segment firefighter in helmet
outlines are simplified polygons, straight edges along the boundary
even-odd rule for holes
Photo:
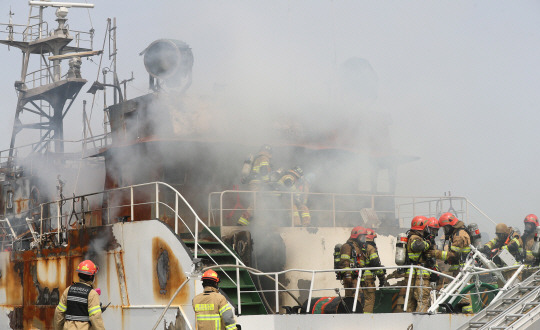
[[[523,242],[519,234],[514,231],[512,227],[508,227],[505,223],[500,223],[496,225],[496,237],[488,242],[482,247],[481,252],[492,259],[500,266],[507,266],[497,257],[498,251],[507,250],[515,258],[515,265],[521,264],[523,257]],[[507,271],[503,271],[503,276],[508,280],[516,270],[509,270]]]
[[[413,265],[418,265],[426,267],[429,267],[427,253],[432,247],[432,242],[424,237],[424,231],[429,220],[424,216],[415,216],[411,223],[411,228],[408,233],[407,252],[409,262]],[[409,294],[408,305],[407,312],[427,312],[430,305],[430,272],[423,269],[414,269],[412,283],[414,283],[414,287]],[[408,269],[405,275],[409,276],[410,269]]]
[[[240,329],[240,326],[236,324],[232,308],[225,297],[219,292],[218,285],[220,280],[218,275],[215,271],[210,269],[204,272],[202,276],[202,284],[204,289],[203,293],[199,294],[193,298],[192,304],[196,317],[196,329],[201,330],[227,330]]]
[[[90,260],[85,260],[78,265],[76,270],[80,280],[76,283],[65,289],[61,297],[54,314],[54,326],[56,330],[65,329],[105,329],[102,317],[102,310],[100,304],[98,292],[92,286],[96,275],[98,271],[98,267]]]
[[[269,183],[272,170],[271,160],[272,156],[272,147],[266,144],[261,147],[259,152],[254,158],[250,173],[247,179],[248,181],[248,190],[253,191],[258,191],[265,190]],[[249,226],[254,210],[254,197],[251,197],[248,207],[237,221],[238,225],[245,226]]]
[[[445,212],[439,218],[438,223],[441,228],[443,228],[445,238],[449,243],[448,250],[444,251],[436,250],[431,250],[428,254],[450,265],[448,274],[455,277],[463,266],[471,250],[471,237],[464,223],[458,219],[455,215],[449,212]],[[462,312],[467,313],[472,313],[472,306],[470,303],[470,298],[467,296],[461,300]]]
[[[364,313],[373,313],[375,301],[375,277],[379,278],[379,287],[385,286],[385,270],[379,269],[381,270],[364,270],[362,273],[362,277],[361,286],[367,289],[363,289],[365,301],[363,309]],[[374,240],[377,236],[374,230],[368,228],[366,231],[366,243],[362,247],[362,251],[365,258],[365,267],[382,267],[381,262],[378,254],[378,250]]]
[[[309,189],[308,181],[304,177],[304,172],[299,166],[295,166],[291,170],[287,171],[277,180],[276,184],[277,190],[287,191],[292,193],[293,200],[292,207],[292,213],[293,221],[295,225],[309,226],[311,222],[310,212],[307,206],[307,201]],[[290,195],[286,195],[287,199],[286,199],[290,204]]]
[[[471,244],[471,238],[464,223],[457,218],[454,214],[448,212],[441,215],[438,221],[438,225],[443,229],[445,238],[449,242],[448,251],[433,250],[429,253],[450,265],[449,271],[452,276],[456,276],[459,272],[460,268],[464,265],[466,259],[471,250],[470,246]]]
[[[535,267],[539,265],[539,260],[533,256],[532,249],[534,243],[534,239],[537,227],[540,226],[538,218],[535,214],[528,214],[524,219],[524,234],[522,235],[523,247],[525,252],[525,256],[524,263],[528,268]],[[527,268],[524,272],[524,277],[528,277],[534,272]]]
[[[358,226],[352,229],[349,239],[341,247],[341,253],[340,257],[339,268],[343,270],[341,273],[341,279],[345,289],[345,297],[355,297],[355,290],[357,283],[358,272],[350,270],[352,268],[364,267],[365,263],[364,253],[362,253],[362,247],[365,243],[366,236],[367,232],[365,228]],[[359,294],[358,299],[361,300]]]

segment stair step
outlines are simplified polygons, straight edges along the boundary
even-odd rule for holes
[[[512,303],[519,300],[521,298],[513,297],[511,298],[504,298],[501,300],[505,303]]]
[[[525,315],[526,314],[509,314],[504,317],[506,318],[519,318]]]
[[[498,314],[502,312],[502,310],[486,310],[486,314]]]
[[[523,304],[527,306],[528,305],[540,305],[540,302],[530,302]]]
[[[488,322],[469,322],[469,326],[472,327],[480,327],[486,324]]]
[[[202,240],[198,240],[198,243],[201,245],[221,245],[221,243],[216,241],[210,241]],[[188,240],[184,239],[183,241],[186,245],[189,244],[193,245],[195,244],[195,240]]]

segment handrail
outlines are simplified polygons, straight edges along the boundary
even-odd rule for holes
[[[394,214],[397,219],[401,219],[405,216],[412,216],[419,212],[419,207],[427,204],[426,213],[421,213],[427,216],[438,216],[437,211],[431,208],[433,203],[438,203],[454,201],[462,201],[462,208],[457,211],[465,217],[461,219],[466,223],[474,222],[470,218],[470,213],[469,206],[492,223],[495,224],[493,220],[465,197],[455,196],[433,197],[435,196],[416,196],[383,194],[349,193],[328,193],[276,191],[225,190],[220,192],[213,192],[209,194],[208,203],[208,219],[216,219],[216,213],[220,225],[224,226],[224,213],[230,211],[244,211],[247,209],[239,209],[232,205],[228,209],[225,205],[225,197],[231,194],[243,196],[245,200],[251,200],[256,210],[258,204],[257,200],[262,201],[281,197],[283,201],[283,206],[288,205],[286,208],[264,208],[258,207],[259,210],[279,212],[282,211],[291,211],[293,207],[295,195],[301,195],[308,196],[308,206],[315,203],[309,203],[314,198],[326,198],[323,200],[330,208],[320,208],[321,203],[317,203],[317,208],[310,208],[310,213],[312,213],[331,212],[332,226],[336,227],[336,213],[360,213],[364,207],[374,209],[377,215]],[[367,203],[362,206],[356,205],[359,209],[338,209],[336,199],[354,197]],[[376,209],[376,200],[381,198],[402,199],[408,199],[412,202],[396,203],[392,210],[386,210]],[[412,207],[412,213],[403,210],[407,207]],[[291,221],[294,228],[294,221]]]
[[[163,182],[151,182],[123,187],[115,188],[67,198],[58,199],[53,201],[43,203],[23,213],[29,212],[39,214],[39,219],[27,220],[25,224],[17,225],[20,227],[28,226],[29,230],[34,224],[40,224],[40,233],[34,233],[40,237],[37,241],[41,241],[42,237],[46,235],[55,234],[57,238],[57,242],[60,243],[62,232],[70,229],[68,227],[64,228],[62,224],[66,219],[66,225],[71,220],[74,214],[84,219],[86,213],[98,211],[103,211],[105,208],[89,209],[84,209],[84,203],[80,208],[75,202],[88,200],[89,198],[101,195],[109,196],[114,193],[125,192],[127,198],[129,195],[129,204],[119,205],[107,205],[107,210],[118,208],[129,207],[131,214],[131,221],[134,221],[134,207],[138,205],[155,205],[154,214],[156,219],[160,219],[160,205],[163,205],[174,213],[175,223],[173,230],[178,236],[178,222],[180,219],[188,231],[195,241],[194,258],[198,258],[198,252],[199,248],[206,252],[200,243],[198,230],[199,226],[207,230],[212,237],[234,258],[237,265],[246,266],[231,249],[205,224],[185,198],[175,188],[168,184]],[[142,187],[155,188],[155,201],[139,203],[135,203],[135,190]],[[183,201],[185,207],[194,218],[195,225],[195,229],[193,232],[178,212],[178,201]],[[165,187],[174,193],[175,203],[174,209],[164,201],[159,198],[161,190]],[[43,234],[43,222],[52,221],[56,218],[56,228],[49,232]],[[223,273],[236,285],[240,285],[239,273],[235,281],[225,272]],[[44,217],[44,209],[50,209],[52,214],[48,217]],[[63,206],[68,202],[72,202],[72,206],[62,211]],[[219,264],[207,253],[208,257],[215,265]],[[12,228],[13,238],[14,241],[18,240]],[[240,303],[240,294],[237,299]],[[82,225],[77,222],[77,226]],[[10,225],[10,228],[15,227]]]

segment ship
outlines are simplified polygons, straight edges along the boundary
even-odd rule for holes
[[[389,274],[399,268],[394,261],[397,234],[405,231],[413,215],[437,216],[449,210],[468,223],[476,222],[486,227],[494,222],[464,196],[399,196],[395,194],[397,166],[417,158],[393,152],[389,139],[390,118],[383,114],[360,116],[358,120],[313,115],[309,120],[282,115],[247,128],[244,119],[219,108],[219,98],[200,101],[189,97],[194,56],[188,42],[162,38],[142,47],[143,62],[148,74],[148,93],[128,99],[126,85],[133,77],[122,80],[117,76],[116,19],[108,19],[105,36],[110,48],[95,50],[95,31],[72,31],[67,22],[70,11],[94,7],[89,3],[30,1],[30,15],[26,25],[4,24],[5,34],[0,43],[22,51],[22,76],[14,84],[18,99],[9,149],[0,152],[0,231],[2,248],[0,254],[0,329],[51,329],[54,312],[63,291],[77,279],[75,269],[82,260],[90,259],[100,267],[94,285],[101,289],[100,301],[108,307],[102,314],[107,329],[196,329],[191,299],[202,290],[200,278],[203,269],[216,269],[221,279],[220,288],[228,298],[243,329],[324,329],[370,327],[378,329],[451,329],[486,325],[498,318],[481,314],[491,302],[503,302],[509,311],[512,303],[528,299],[529,309],[503,316],[504,326],[537,327],[534,299],[538,285],[516,286],[510,280],[500,293],[515,295],[505,298],[490,286],[467,285],[471,277],[451,279],[448,289],[435,292],[430,313],[395,313],[401,288],[378,287],[375,314],[362,314],[356,299],[350,306],[339,302],[344,290],[335,273],[334,247],[348,238],[351,228],[358,225],[377,229],[380,256]],[[311,185],[306,194],[312,222],[302,225],[294,220],[294,194],[286,191],[250,191],[241,178],[241,166],[263,143],[273,146],[273,162],[287,168],[302,166]],[[71,141],[64,138],[64,118],[82,93],[103,98],[104,132],[93,135],[86,101],[82,108],[82,140]],[[475,315],[458,313],[450,307],[465,287],[477,293]],[[90,81],[84,78],[83,58],[99,58],[98,79]],[[239,226],[237,219],[251,205],[256,205],[250,226]],[[315,123],[331,119],[339,121],[339,129],[323,130]],[[45,22],[43,12],[55,10],[56,24]],[[348,67],[365,69],[365,61],[351,58]],[[499,271],[475,266],[476,275]],[[24,143],[26,136],[38,136],[32,143]],[[101,65],[106,51],[111,63]]]

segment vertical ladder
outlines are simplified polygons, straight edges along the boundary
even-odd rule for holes
[[[540,319],[540,271],[537,271],[526,279],[495,300],[486,308],[458,329],[524,329]]]

